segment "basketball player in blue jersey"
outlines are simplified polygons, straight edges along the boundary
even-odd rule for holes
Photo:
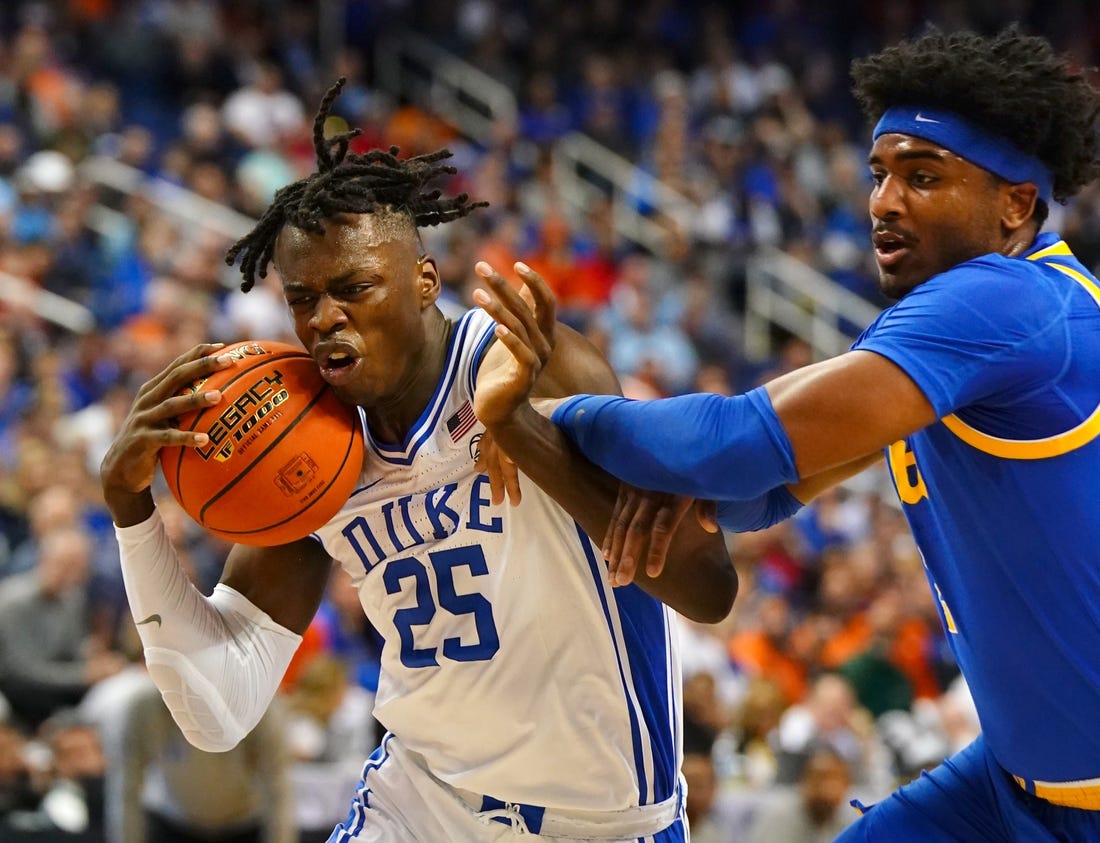
[[[684,496],[675,506],[655,504],[636,494],[626,494],[604,546],[617,583],[661,570],[660,543],[648,555],[638,539],[662,535],[695,498],[717,503],[719,523],[732,530],[756,530],[789,516],[820,489],[864,467],[883,452],[918,544],[953,649],[977,704],[983,733],[973,744],[867,811],[841,841],[937,841],[1100,841],[1100,391],[1100,285],[1056,234],[1042,231],[1051,200],[1064,201],[1097,176],[1097,91],[1044,41],[1011,28],[991,37],[933,32],[853,64],[854,91],[875,126],[870,156],[872,237],[883,292],[897,300],[859,337],[848,354],[795,371],[741,396],[694,395],[649,402],[588,395],[540,405],[590,459],[636,487]],[[488,309],[505,324],[518,304],[500,295]],[[534,365],[535,355],[518,354],[517,364]]]
[[[229,261],[241,256],[245,290],[275,262],[298,336],[337,395],[360,408],[367,445],[360,482],[343,509],[314,535],[281,547],[232,547],[220,585],[207,597],[189,585],[165,533],[149,491],[161,446],[202,446],[206,436],[174,429],[172,419],[188,407],[213,406],[222,399],[216,391],[180,397],[181,388],[226,365],[216,345],[197,346],[143,386],[101,469],[103,490],[117,527],[128,598],[143,641],[149,671],[187,739],[209,752],[229,749],[258,723],[319,604],[335,560],[349,573],[372,624],[386,637],[374,715],[387,730],[330,841],[384,843],[509,840],[520,833],[547,840],[683,841],[687,839],[681,778],[679,655],[669,608],[711,623],[729,613],[737,578],[721,538],[691,523],[677,533],[665,572],[626,589],[613,589],[591,535],[602,535],[610,522],[619,482],[581,458],[554,425],[514,399],[514,357],[496,337],[517,341],[478,308],[451,322],[436,305],[442,283],[434,259],[423,252],[417,228],[461,217],[474,207],[465,196],[443,198],[427,184],[452,169],[439,164],[449,152],[398,160],[396,150],[349,154],[354,131],[326,140],[322,127],[339,84],[324,97],[313,129],[319,172],[282,189],[255,229],[230,251]],[[526,335],[540,338],[536,394],[619,391],[610,367],[577,333],[530,316]],[[488,477],[475,468],[479,438],[488,433],[509,453],[529,484],[516,506],[495,506]],[[520,279],[538,287],[538,276],[517,264]]]

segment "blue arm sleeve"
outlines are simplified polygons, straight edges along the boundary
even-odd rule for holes
[[[739,396],[727,397],[714,394],[695,394],[650,401],[630,400],[613,396],[577,396],[559,405],[551,418],[589,460],[627,483],[643,488],[711,500],[750,500],[798,478],[791,445],[763,387]]]
[[[770,491],[750,500],[741,500],[720,501],[717,506],[717,517],[719,525],[725,530],[733,532],[751,532],[765,529],[790,517],[804,506],[785,486],[778,486]]]

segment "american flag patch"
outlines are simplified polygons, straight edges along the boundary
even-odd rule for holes
[[[456,413],[453,414],[446,422],[446,427],[453,443],[457,443],[469,432],[477,420],[471,405],[469,401],[465,401]]]

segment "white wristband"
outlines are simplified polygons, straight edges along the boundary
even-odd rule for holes
[[[203,596],[185,575],[156,510],[145,522],[116,530],[127,597],[145,650],[147,667],[173,717],[190,743],[202,750],[213,752],[230,750],[261,720],[302,637],[278,624],[236,590],[220,583],[209,598]]]

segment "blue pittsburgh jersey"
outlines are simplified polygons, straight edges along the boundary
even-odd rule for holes
[[[1055,235],[1043,234],[1020,259],[987,254],[930,279],[880,315],[852,347],[881,354],[900,366],[920,387],[937,412],[938,422],[887,449],[896,488],[920,549],[956,657],[974,696],[988,745],[1003,768],[1024,779],[1062,782],[1100,777],[1100,407],[1100,285]]]

